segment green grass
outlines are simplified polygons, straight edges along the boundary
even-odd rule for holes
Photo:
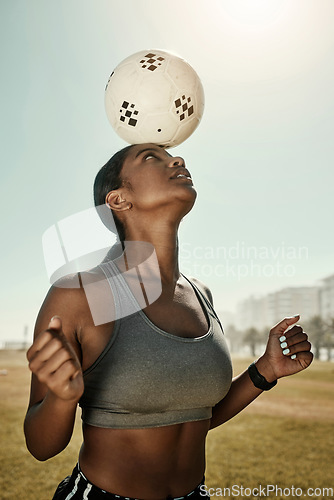
[[[305,494],[308,488],[334,487],[334,434],[333,430],[334,416],[334,364],[314,362],[308,370],[287,378],[280,380],[274,389],[262,395],[240,414],[222,426],[209,432],[207,443],[207,465],[206,482],[209,487],[217,489],[237,485],[253,489],[259,486],[276,485],[281,488],[301,488]],[[252,359],[234,359],[235,373],[239,373],[249,365]],[[286,499],[283,495],[273,495],[269,498]],[[316,497],[326,499],[334,497],[321,495]]]
[[[224,488],[236,485],[251,488],[273,484],[283,488],[300,487],[306,492],[307,488],[334,487],[333,471],[334,467],[334,364],[314,362],[307,371],[279,381],[274,390],[262,395],[239,415],[222,426],[209,432],[207,444],[207,462],[206,483],[209,488]],[[46,462],[39,463],[26,450],[23,432],[23,421],[28,400],[30,374],[25,362],[25,353],[0,351],[0,369],[8,369],[8,375],[0,377],[1,404],[0,413],[0,431],[0,500],[50,500],[59,481],[70,472],[76,463],[81,441],[81,430],[79,417],[70,446],[58,456]],[[236,374],[246,368],[251,360],[235,358],[234,369]],[[286,496],[271,496],[270,498],[286,499]],[[327,500],[329,496],[312,497]],[[256,498],[251,495],[243,498]],[[242,498],[234,496],[224,498]]]
[[[76,462],[81,442],[81,434],[80,419],[78,418],[71,443],[62,454],[46,462],[40,463],[30,455],[26,448],[23,431],[23,422],[29,398],[30,375],[24,352],[0,351],[0,369],[6,368],[8,372],[7,376],[0,376],[1,405],[0,410],[0,446],[0,500],[51,500],[57,485],[65,476],[71,472]]]

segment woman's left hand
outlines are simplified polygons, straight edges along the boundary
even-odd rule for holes
[[[285,318],[273,327],[270,331],[265,353],[259,359],[256,363],[259,371],[269,382],[279,378],[297,373],[303,370],[309,366],[313,359],[313,355],[310,351],[311,345],[306,334],[300,325],[291,326],[299,320],[299,315],[297,316]]]

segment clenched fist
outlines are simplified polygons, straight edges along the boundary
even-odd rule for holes
[[[307,368],[311,363],[313,359],[313,355],[311,351],[311,344],[308,339],[308,335],[304,332],[302,326],[293,324],[298,321],[299,315],[285,318],[274,326],[270,331],[265,353],[259,359],[256,364],[260,372],[269,382],[279,378],[297,373]]]
[[[27,358],[29,362],[29,368],[41,383],[45,384],[49,391],[62,400],[71,401],[79,400],[84,390],[84,386],[81,366],[77,356],[62,330],[62,323],[60,317],[56,316],[51,319],[47,329],[37,336],[33,344],[27,352]]]

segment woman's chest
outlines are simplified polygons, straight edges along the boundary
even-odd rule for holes
[[[190,294],[187,296],[175,297],[173,301],[165,300],[163,297],[142,311],[148,319],[158,328],[171,334],[179,337],[190,338],[200,337],[206,334],[209,328],[209,323],[207,315],[199,303],[196,297],[192,297]]]
[[[85,375],[85,387],[97,406],[103,401],[109,411],[121,413],[135,413],[156,414],[157,419],[161,412],[179,412],[187,409],[192,413],[193,408],[208,408],[213,406],[224,396],[230,384],[231,374],[231,366],[228,351],[223,334],[217,321],[212,319],[210,323],[210,329],[203,336],[195,338],[174,335],[156,326],[144,315],[140,313],[128,317],[117,324],[111,341],[104,351],[103,354]]]
[[[204,336],[209,330],[210,326],[209,315],[207,309],[203,306],[203,302],[199,300],[193,289],[189,286],[181,286],[176,288],[173,294],[167,293],[162,293],[160,297],[141,312],[141,319],[145,318],[150,325],[173,336],[184,338],[196,338]],[[94,324],[91,315],[87,314],[85,325],[82,331],[82,339],[81,346],[82,348],[83,370],[87,370],[103,352],[106,347],[112,340],[114,333],[114,328],[118,321],[113,321],[96,326]]]

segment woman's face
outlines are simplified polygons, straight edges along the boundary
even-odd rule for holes
[[[182,205],[189,211],[193,204],[196,198],[196,192],[193,185],[189,171],[186,169],[184,160],[180,157],[174,157],[162,148],[156,145],[148,143],[133,146],[130,151],[124,162],[121,174],[126,190],[127,201],[130,201],[135,208],[140,209],[156,209],[168,205],[176,207]],[[129,182],[131,187],[127,187]]]

